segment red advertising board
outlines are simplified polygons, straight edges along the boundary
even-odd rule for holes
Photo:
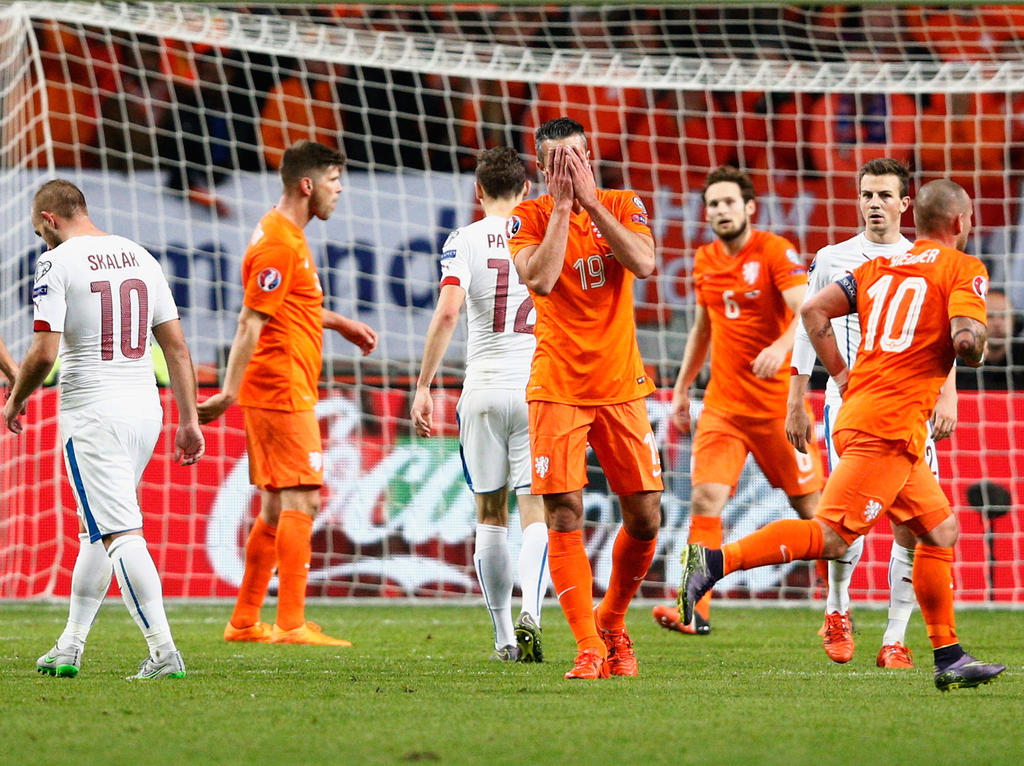
[[[448,596],[477,592],[471,564],[475,506],[464,480],[454,432],[453,392],[439,396],[437,417],[449,423],[444,436],[426,441],[410,438],[403,427],[406,391],[372,391],[361,403],[338,395],[323,399],[318,410],[324,435],[326,473],[323,510],[315,528],[310,594],[332,596]],[[161,440],[139,487],[146,535],[168,597],[231,597],[241,574],[243,541],[258,501],[247,479],[240,411],[233,407],[216,427],[207,427],[207,454],[195,467],[180,467],[172,462],[173,416],[169,414]],[[960,395],[960,423],[953,438],[939,446],[943,485],[956,508],[962,529],[955,570],[960,600],[1024,603],[1024,515],[1017,503],[1024,489],[1024,397],[1000,392]],[[46,389],[31,399],[23,436],[0,435],[0,598],[67,596],[78,543],[74,499],[66,482],[56,432],[56,390]],[[671,552],[685,538],[688,459],[687,439],[664,425],[667,390],[651,398],[652,421],[663,442],[666,469],[666,524],[660,537],[658,555],[641,595],[660,598],[673,592]],[[872,534],[853,584],[855,598],[879,601],[887,598],[886,576],[890,539],[884,519]],[[617,516],[599,479],[588,488],[588,549],[596,559],[605,554]],[[752,523],[760,524],[789,509],[772,507]],[[1010,497],[1008,506],[994,486],[1002,486]],[[164,390],[165,410],[173,411],[170,394]],[[976,494],[995,508],[982,508]],[[517,546],[515,523],[509,539]],[[726,528],[727,539],[741,527]],[[771,589],[751,596],[771,597]],[[992,483],[979,492],[983,480]]]

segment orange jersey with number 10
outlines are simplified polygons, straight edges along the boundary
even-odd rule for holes
[[[586,211],[572,214],[561,273],[552,291],[546,297],[532,293],[538,317],[534,329],[537,344],[526,397],[528,401],[546,401],[585,406],[620,403],[646,397],[655,387],[647,374],[637,345],[633,298],[634,275],[613,256],[611,248]],[[549,194],[534,200],[525,201],[515,208],[506,224],[507,244],[514,257],[525,247],[542,243],[554,205]],[[646,210],[636,192],[598,189],[599,200],[628,230],[650,235]]]
[[[956,357],[950,331],[950,319],[961,315],[987,324],[986,301],[988,273],[981,261],[958,250],[927,240],[918,240],[906,254],[878,258],[857,268],[851,276],[839,281],[849,295],[855,291],[862,338],[835,430],[854,429],[887,439],[905,441],[910,454],[922,455],[927,433],[926,428],[940,390]]]
[[[701,247],[695,253],[694,280],[697,303],[706,309],[711,327],[711,377],[704,399],[705,406],[751,418],[785,418],[789,376],[789,361],[770,379],[757,378],[750,366],[761,351],[782,336],[795,317],[781,296],[784,290],[807,283],[807,271],[803,260],[788,240],[764,231],[752,230],[752,236],[742,250],[734,256],[728,254],[718,239]]]

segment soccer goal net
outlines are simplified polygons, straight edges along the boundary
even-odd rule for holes
[[[1024,603],[1024,401],[1012,389],[1024,376],[1013,305],[1024,307],[1021,173],[1024,163],[1024,14],[1017,7],[688,5],[519,6],[506,4],[210,6],[201,3],[12,3],[0,8],[0,333],[18,359],[31,342],[33,273],[43,246],[33,235],[28,207],[39,182],[59,175],[81,185],[98,226],[136,239],[156,255],[169,278],[200,375],[201,398],[217,389],[241,304],[240,261],[254,225],[281,194],[276,172],[284,147],[304,137],[342,148],[349,159],[339,208],[329,221],[306,227],[330,308],[369,323],[380,335],[380,347],[365,359],[339,337],[327,336],[320,404],[326,475],[322,512],[316,522],[310,593],[325,596],[471,596],[479,593],[471,563],[476,508],[462,475],[454,417],[464,359],[463,334],[455,335],[435,398],[444,433],[427,441],[414,436],[408,418],[410,394],[437,291],[439,249],[449,231],[480,215],[472,190],[475,151],[512,144],[533,164],[533,129],[552,117],[570,115],[588,128],[596,175],[604,186],[634,189],[648,204],[658,249],[658,273],[636,288],[641,350],[660,389],[648,403],[664,461],[666,485],[657,557],[640,594],[660,599],[673,593],[689,525],[690,442],[668,424],[668,406],[693,307],[691,272],[693,250],[712,236],[703,221],[700,188],[709,169],[728,162],[749,171],[758,191],[757,225],[790,238],[804,257],[857,231],[855,170],[868,159],[890,155],[908,162],[916,185],[941,175],[957,179],[975,200],[976,230],[970,244],[1007,297],[997,311],[1007,363],[982,378],[964,370],[957,433],[939,446],[942,480],[963,528],[955,573],[961,600]],[[207,430],[207,456],[193,469],[170,462],[171,420],[139,490],[150,543],[169,596],[233,596],[242,571],[243,543],[258,503],[248,480],[240,413],[234,408]],[[57,390],[50,386],[31,398],[25,435],[0,437],[0,598],[66,596],[77,545],[77,524],[56,435]],[[792,513],[783,495],[749,464],[723,517],[726,541]],[[587,541],[598,591],[606,584],[619,508],[594,461],[585,495]],[[806,600],[817,597],[812,568],[802,564],[729,578],[720,589],[735,598]],[[854,598],[882,602],[887,596],[888,526],[881,522],[853,581]],[[520,533],[514,520],[509,533],[515,556]]]

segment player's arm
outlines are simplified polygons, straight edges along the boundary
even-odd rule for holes
[[[8,429],[17,434],[23,433],[23,426],[19,416],[24,413],[26,403],[31,394],[42,385],[53,366],[58,354],[61,336],[61,332],[37,331],[34,335],[31,345],[21,365],[4,409],[4,419]]]
[[[793,319],[781,336],[761,351],[751,364],[752,371],[758,378],[770,378],[777,374],[784,364],[793,347],[797,327],[800,323],[800,312],[803,304],[806,291],[806,284],[798,284],[783,290],[781,294],[785,303],[793,314]]]
[[[199,461],[205,450],[205,441],[199,426],[196,377],[191,357],[179,320],[175,319],[153,326],[153,334],[164,355],[171,387],[178,410],[178,425],[175,438],[174,460],[183,465],[189,465]]]
[[[955,429],[958,421],[958,395],[956,387],[956,367],[953,366],[940,390],[931,419],[932,429],[932,438],[937,441],[951,436]]]
[[[950,319],[951,335],[955,351],[958,356],[967,366],[978,367],[982,365],[985,346],[987,339],[987,328],[983,323],[973,318],[964,316],[955,316]]]
[[[630,230],[609,210],[599,200],[592,170],[585,157],[575,150],[567,150],[567,161],[572,179],[575,198],[588,213],[609,246],[615,259],[640,279],[645,279],[653,273],[656,264],[654,240],[651,236]]]
[[[556,284],[564,264],[570,221],[574,199],[572,181],[567,168],[565,147],[557,146],[551,150],[550,168],[547,175],[547,187],[554,204],[543,238],[539,245],[525,246],[514,255],[514,262],[522,282],[533,292],[542,296],[550,294]]]
[[[219,417],[238,397],[244,372],[254,352],[263,329],[271,317],[244,305],[239,315],[237,330],[229,354],[225,376],[221,390],[198,405],[198,414],[200,423],[207,423]]]
[[[418,434],[423,437],[430,436],[432,428],[432,414],[433,404],[430,393],[431,384],[443,358],[457,324],[466,293],[462,286],[448,284],[441,287],[439,298],[426,335],[423,356],[411,410],[411,419]]]
[[[831,318],[851,313],[856,304],[856,281],[851,273],[842,279],[827,286],[804,304],[800,312],[803,323],[816,354],[830,375],[836,382],[841,395],[845,393],[849,372],[847,365],[841,354],[832,327]]]
[[[369,354],[377,347],[378,337],[375,331],[363,322],[351,319],[323,307],[322,312],[322,325],[324,329],[336,331],[344,338],[358,347],[364,356]]]
[[[18,366],[14,359],[9,352],[1,336],[0,338],[0,371],[7,379],[9,383],[13,385],[18,372]]]
[[[705,306],[698,304],[695,308],[694,323],[688,335],[681,365],[674,387],[670,412],[673,422],[682,433],[690,432],[690,403],[689,390],[696,379],[705,362],[711,340],[711,328],[709,315]]]

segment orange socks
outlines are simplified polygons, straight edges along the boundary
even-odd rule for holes
[[[723,548],[724,573],[755,568],[763,565],[785,563],[796,560],[812,560],[820,558],[824,545],[822,528],[813,520],[779,520],[766,525],[759,530]]]
[[[614,544],[612,556],[612,568],[608,589],[597,610],[597,622],[603,629],[616,630],[624,627],[624,618],[630,603],[640,586],[648,570],[657,546],[657,537],[650,540],[639,540],[628,534],[625,528],[620,528]]]
[[[297,510],[282,510],[280,514],[277,535],[278,576],[279,580],[277,617],[276,624],[283,630],[290,630],[300,627],[305,623],[304,610],[305,595],[311,556],[311,541],[313,518],[305,513]]]
[[[230,622],[236,628],[249,627],[259,621],[260,611],[277,558],[276,545],[276,527],[270,526],[257,516],[246,542],[244,571],[235,606]]]
[[[699,544],[708,549],[721,549],[723,539],[721,518],[717,516],[703,516],[695,515],[691,517],[688,542],[692,544]],[[701,618],[708,622],[710,616],[710,608],[712,595],[710,591],[697,602],[694,608]]]
[[[597,634],[593,613],[593,578],[591,566],[584,547],[582,531],[561,532],[549,530],[548,559],[551,579],[563,611],[577,643],[578,650],[595,649],[604,657],[607,651],[604,642]]]
[[[920,544],[915,549],[912,579],[913,586],[933,649],[958,643],[955,628],[955,619],[953,601],[952,563],[954,559],[954,549]]]

